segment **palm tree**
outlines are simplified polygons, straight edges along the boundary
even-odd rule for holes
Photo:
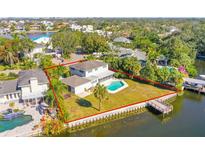
[[[56,95],[59,102],[62,102],[63,100],[63,93],[67,91],[67,86],[62,83],[59,79],[54,79],[50,82],[52,82],[52,85]],[[49,89],[47,92],[46,97],[46,101],[49,102],[50,106],[53,107],[55,100],[55,99],[52,89]]]
[[[28,54],[32,51],[33,48],[34,50],[35,45],[33,41],[25,34],[21,34],[21,36],[24,38],[20,39],[21,49],[24,51]]]
[[[132,75],[135,76],[141,74],[139,73],[141,69],[142,68],[140,63],[136,62],[138,63],[135,63],[132,67]]]
[[[107,98],[108,100],[108,94],[105,86],[98,84],[97,84],[94,90],[94,95],[99,101],[99,112],[101,109],[101,103],[105,101]]]
[[[52,89],[50,88],[46,93],[46,99],[45,97],[46,103],[47,101],[52,109],[54,107],[55,99]]]
[[[4,63],[12,65],[17,62],[18,62],[19,58],[18,60],[18,54],[16,50],[15,51],[14,42],[11,40],[6,41],[3,45],[0,46],[0,56],[2,61],[4,61]]]

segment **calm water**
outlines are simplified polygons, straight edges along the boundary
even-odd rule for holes
[[[172,114],[168,117],[164,119],[159,115],[155,115],[149,112],[145,112],[145,113],[127,118],[121,120],[117,120],[103,125],[91,128],[86,129],[70,135],[65,133],[60,136],[102,136],[129,137],[136,136],[134,137],[141,136],[154,136],[158,137],[163,136],[161,137],[172,136],[205,136],[205,95],[201,95],[193,92],[186,91],[183,96],[179,97],[173,102],[174,110]],[[199,74],[205,74],[205,61],[197,61],[196,65],[198,68]]]
[[[23,116],[16,118],[12,120],[6,120],[4,121],[0,120],[0,133],[4,131],[13,129],[19,126],[21,126],[28,123],[32,121],[32,116],[28,115],[23,115]]]
[[[52,32],[48,32],[46,33],[36,33],[28,34],[28,36],[32,41],[33,39],[33,41],[42,37],[49,37],[54,33]]]

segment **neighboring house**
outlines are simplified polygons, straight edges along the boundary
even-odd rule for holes
[[[114,72],[109,70],[108,68],[108,64],[105,63],[100,61],[86,61],[84,62],[72,65],[70,67],[71,75],[73,76],[66,78],[62,79],[62,82],[67,85],[70,91],[76,94],[80,94],[86,91],[91,89],[92,87],[96,86],[97,83],[101,83],[110,79],[114,77],[113,76]]]
[[[89,33],[93,32],[93,25],[83,25],[82,28],[82,32]]]
[[[112,34],[112,32],[108,31],[100,30],[96,30],[92,32],[96,32],[98,35],[110,37]]]
[[[37,44],[33,50],[29,53],[28,52],[28,57],[33,58],[35,54],[40,53],[41,54],[46,52],[44,51],[46,47],[44,46],[46,45],[38,44]]]
[[[131,40],[127,38],[123,37],[118,37],[114,39],[113,42],[120,43],[131,43]]]
[[[8,28],[0,28],[0,35],[4,35],[10,33],[10,29]]]
[[[31,31],[34,30],[35,31],[36,30],[40,30],[40,27],[42,27],[38,24],[32,24],[34,25],[30,25],[30,29]]]
[[[49,55],[53,57],[61,58],[62,54],[62,51],[55,49],[57,50],[48,49],[46,50],[45,51],[45,55]]]
[[[70,28],[73,30],[77,31],[81,31],[82,27],[82,26],[75,24],[71,24]]]
[[[144,52],[138,49],[135,49],[134,54],[133,56],[137,58],[138,60],[142,62],[146,62],[147,60],[146,52]]]
[[[164,55],[160,55],[156,60],[158,65],[165,66],[169,65],[168,64],[169,59],[165,56]]]
[[[15,32],[24,32],[25,31],[25,27],[23,23],[19,23],[16,25]]]
[[[21,103],[30,102],[35,102],[35,103],[40,101],[44,98],[45,94],[45,93],[48,89],[48,81],[46,76],[44,72],[40,69],[35,69],[31,70],[19,71],[19,78],[15,80],[4,81],[0,81],[0,104],[2,103],[17,102]]]
[[[50,21],[44,20],[46,21],[42,21],[40,22],[46,26],[46,30],[53,30],[54,23],[51,21]]]

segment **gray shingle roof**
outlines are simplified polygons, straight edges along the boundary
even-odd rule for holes
[[[72,68],[74,68],[78,70],[85,70],[83,71],[94,69],[102,66],[106,66],[107,64],[103,62],[99,61],[87,61],[80,63],[69,66]]]
[[[147,58],[146,53],[147,52],[143,52],[139,50],[135,50],[135,55],[134,53],[135,57],[137,57],[138,60],[141,60],[146,61]]]
[[[12,93],[17,91],[17,80],[10,80],[8,81],[0,81],[0,95],[3,94]]]
[[[90,82],[90,80],[80,77],[76,75],[70,77],[63,79],[62,78],[62,82],[67,85],[72,87],[76,87],[86,83]]]
[[[127,39],[129,38],[122,37],[118,37],[113,40],[115,42],[130,43],[131,43],[131,40]]]
[[[29,80],[32,78],[37,78],[39,84],[46,83],[48,83],[48,81],[46,76],[44,72],[42,71],[44,70],[38,69],[33,69],[31,70],[20,71],[19,74],[19,78],[17,83],[19,87],[29,85]]]

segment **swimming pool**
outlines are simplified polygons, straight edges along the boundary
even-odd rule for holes
[[[38,33],[28,34],[28,37],[33,41],[37,40],[41,38],[50,38],[53,33],[54,32],[50,32],[46,33]]]
[[[5,131],[7,130],[11,130],[19,126],[25,125],[26,124],[32,121],[33,120],[31,115],[23,115],[19,117],[11,120],[0,120],[0,133]]]
[[[115,91],[124,86],[124,83],[121,81],[115,81],[111,82],[111,84],[107,86],[107,89],[111,91]]]

